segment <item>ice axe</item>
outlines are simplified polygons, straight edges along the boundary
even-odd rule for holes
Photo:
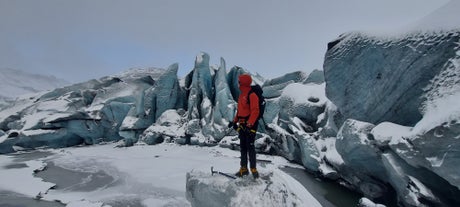
[[[236,179],[237,177],[230,175],[229,174],[218,171],[214,171],[213,167],[211,167],[211,172],[212,176],[215,174],[219,174],[232,179]]]

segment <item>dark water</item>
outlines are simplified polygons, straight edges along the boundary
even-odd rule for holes
[[[299,182],[325,207],[356,207],[362,195],[346,188],[342,186],[335,182],[326,180],[321,180],[315,177],[303,169],[293,168],[288,167],[281,169],[287,173],[294,178]]]

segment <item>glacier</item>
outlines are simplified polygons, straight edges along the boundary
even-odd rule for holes
[[[401,206],[454,206],[460,204],[460,154],[458,150],[460,137],[460,30],[455,30],[418,32],[395,36],[382,36],[361,32],[354,32],[343,34],[328,44],[323,71],[316,70],[308,74],[301,71],[294,72],[272,79],[265,79],[257,74],[253,74],[256,83],[262,86],[267,103],[264,115],[260,120],[256,143],[258,153],[280,155],[290,161],[303,165],[309,172],[336,181],[364,195],[371,202],[383,203],[393,196]],[[13,105],[0,111],[0,150],[2,154],[48,147],[54,148],[115,142],[119,148],[147,144],[172,143],[205,146],[219,146],[238,150],[238,142],[236,132],[226,126],[235,113],[238,94],[237,76],[248,71],[240,66],[234,66],[228,69],[222,57],[218,66],[209,65],[210,56],[202,51],[196,56],[194,69],[183,78],[177,77],[178,65],[174,64],[165,69],[158,68],[132,69],[119,74],[25,96],[15,101]],[[212,204],[190,197],[192,201],[204,206]],[[201,189],[202,185],[192,185],[188,193]],[[199,175],[189,174],[189,178]]]
[[[460,50],[460,30],[454,29],[439,31],[417,32],[396,36],[381,36],[359,32],[344,34],[329,43],[324,66],[327,98],[336,106],[335,113],[339,114],[333,123],[340,127],[335,145],[336,149],[343,159],[343,163],[331,163],[334,169],[338,169],[340,178],[345,180],[369,198],[381,197],[386,192],[395,191],[400,204],[406,206],[450,206],[459,204],[460,186],[458,177],[460,153],[455,149],[458,145],[459,132],[458,127],[460,91],[460,70],[459,66]]]
[[[451,58],[455,57],[458,50],[458,32],[452,31],[451,32],[427,33],[420,33],[392,38],[375,36],[367,34],[353,33],[345,34],[334,41],[330,43],[324,63],[324,74],[329,84],[326,88],[326,92],[331,101],[339,107],[344,116],[372,123],[378,123],[386,121],[404,125],[413,126],[423,117],[419,109],[424,101],[424,88],[429,86],[434,77],[444,71]],[[350,97],[360,97],[354,99]],[[346,78],[352,76],[354,78]]]

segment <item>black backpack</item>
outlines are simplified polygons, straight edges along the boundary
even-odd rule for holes
[[[265,110],[265,106],[266,104],[265,99],[263,95],[263,91],[261,86],[257,84],[252,86],[251,85],[251,90],[249,91],[247,99],[249,105],[249,97],[251,93],[255,93],[258,97],[259,101],[259,116],[257,118],[257,122],[263,115]]]

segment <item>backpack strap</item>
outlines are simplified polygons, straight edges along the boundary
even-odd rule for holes
[[[250,97],[251,93],[255,93],[251,85],[251,88],[249,92],[248,91],[247,99],[247,103],[250,104]]]

